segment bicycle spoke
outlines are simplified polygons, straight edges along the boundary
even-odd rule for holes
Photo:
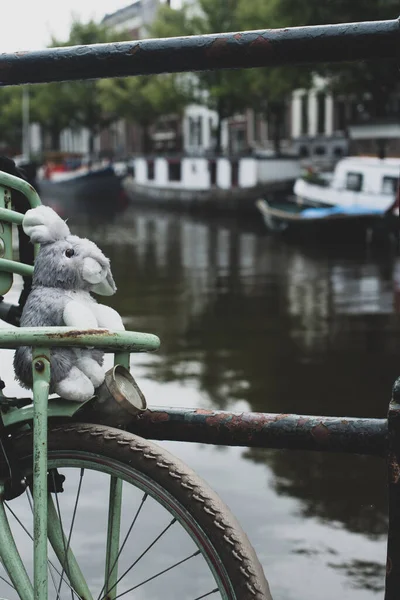
[[[215,589],[203,595],[197,597],[193,600],[201,600],[207,597],[211,596],[211,595],[219,592],[218,588],[215,588]]]
[[[148,498],[148,494],[145,492],[135,515],[130,526],[122,544],[120,548],[117,556],[113,564],[110,569],[109,576],[111,575],[116,565],[123,550],[140,513],[144,504]],[[97,600],[100,600],[105,588],[106,582],[103,585],[99,595],[98,596]]]
[[[48,561],[48,570],[53,584],[55,589],[56,595],[57,593],[57,584],[55,578],[55,576],[51,567],[50,561]],[[57,600],[59,600],[59,596],[57,594],[56,599]]]
[[[132,569],[147,553],[168,530],[177,520],[175,516],[168,525],[164,529],[146,549],[142,553],[126,571],[122,574],[113,587],[115,587]],[[109,589],[111,590],[106,590],[106,593],[109,593],[113,588]]]
[[[116,600],[121,597],[130,592],[153,580],[180,565],[194,557],[200,555],[200,550],[199,550],[187,557],[177,562],[173,565],[163,570],[149,578],[136,585],[128,590],[116,596]]]
[[[80,496],[83,479],[84,474],[84,470],[82,467],[80,471],[80,476],[77,493],[72,517],[70,529],[67,542],[67,546],[65,552],[67,562],[68,560],[68,552],[70,545],[71,538],[76,516],[78,504]],[[72,595],[72,600],[73,600],[73,596]]]
[[[34,539],[32,535],[25,526],[10,506],[5,502],[5,506],[23,530],[28,536],[33,543]],[[61,575],[61,573],[50,559],[48,559],[49,570],[51,566],[58,575]],[[33,503],[27,492],[27,496],[31,509],[33,515]],[[75,594],[75,592],[67,580],[63,577],[64,582]],[[56,600],[58,600],[61,596],[57,595]],[[57,586],[54,587],[57,593]]]
[[[15,586],[9,581],[7,579],[0,575],[0,579],[6,583],[8,585],[15,590],[16,590]]]
[[[66,546],[65,541],[65,537],[63,533],[64,529],[63,527],[62,520],[57,491],[55,491],[55,494],[57,513],[58,517],[62,534],[62,538],[64,547],[64,551],[65,561],[62,563],[67,562],[68,573],[66,574],[68,575],[69,571],[68,564],[68,558]],[[63,581],[63,577],[65,570],[65,564],[62,564],[62,570],[59,584],[57,592],[57,598],[60,597],[61,589]],[[55,482],[54,471],[53,469],[52,474],[54,490],[56,490],[56,484]],[[71,589],[72,591],[72,586]]]

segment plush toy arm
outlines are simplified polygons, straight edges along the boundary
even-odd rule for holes
[[[75,327],[81,329],[89,329],[98,328],[99,324],[93,311],[83,304],[75,300],[72,300],[66,304],[63,314],[63,320],[66,326]]]
[[[100,327],[104,327],[108,329],[121,330],[125,329],[120,316],[117,311],[116,311],[110,307],[101,304],[97,304],[92,308],[97,318],[98,326]]]

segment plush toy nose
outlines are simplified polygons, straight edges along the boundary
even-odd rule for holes
[[[83,262],[82,276],[85,281],[92,284],[97,284],[101,282],[104,278],[105,274],[103,269],[99,263],[91,257],[86,257]]]

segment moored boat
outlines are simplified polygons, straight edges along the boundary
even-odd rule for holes
[[[131,169],[132,173],[123,180],[124,188],[133,203],[147,206],[172,208],[196,212],[221,211],[231,213],[254,213],[254,201],[261,195],[273,192],[289,193],[292,189],[295,179],[300,175],[301,169],[297,157],[264,157],[251,156],[234,158],[221,156],[213,158],[188,156],[178,157],[137,157],[132,160]]]
[[[72,171],[60,172],[54,172],[48,177],[43,176],[37,180],[42,198],[46,204],[57,202],[78,205],[85,205],[92,204],[96,206],[112,201],[118,194],[121,190],[121,182],[111,165],[96,167],[83,167]]]
[[[331,235],[338,241],[347,236],[354,240],[361,239],[368,240],[375,236],[394,232],[397,225],[398,218],[393,210],[386,211],[378,208],[372,208],[356,204],[346,205],[307,207],[287,201],[269,201],[260,198],[256,203],[268,230],[274,233],[282,233],[299,236],[311,240]]]
[[[294,186],[295,203],[304,206],[329,206],[352,207],[359,206],[366,210],[388,212],[394,204],[399,184],[400,170],[400,158],[393,158],[381,159],[374,157],[357,156],[344,158],[338,162],[333,173],[325,174],[308,173],[303,177],[297,179]]]

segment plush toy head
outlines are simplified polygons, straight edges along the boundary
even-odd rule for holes
[[[41,244],[39,252],[35,260],[33,279],[33,286],[55,287],[66,290],[85,291],[107,296],[115,293],[116,287],[111,273],[109,261],[95,244],[89,240],[80,238],[71,234],[67,225],[50,207],[40,206],[30,210],[25,214],[23,222],[23,229],[30,238],[32,242]]]

